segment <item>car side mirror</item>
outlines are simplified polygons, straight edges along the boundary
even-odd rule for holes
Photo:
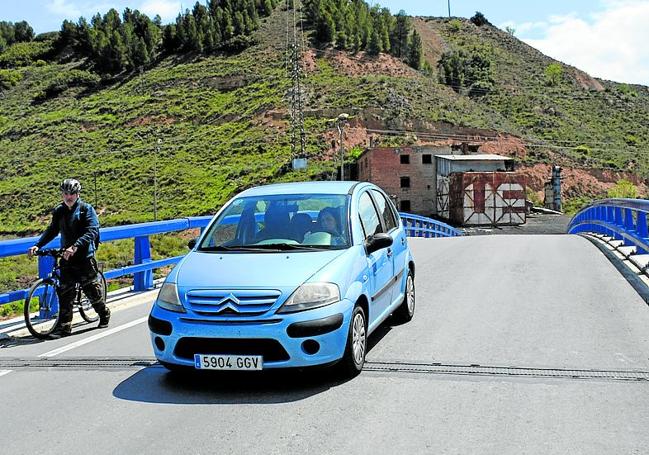
[[[388,234],[384,233],[379,233],[372,235],[368,236],[365,241],[365,247],[367,254],[370,254],[381,249],[386,248],[392,245],[393,241],[392,237]]]
[[[194,249],[195,245],[196,246],[198,238],[194,238],[190,240],[189,241],[187,245],[190,250]]]

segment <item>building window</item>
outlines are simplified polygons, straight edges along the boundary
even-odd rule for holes
[[[410,177],[401,177],[400,180],[400,187],[403,188],[410,188]]]
[[[422,157],[422,164],[432,164],[432,155],[428,154],[423,154]]]
[[[402,154],[401,156],[400,154],[400,163],[403,164],[409,164],[410,162],[409,158],[411,156]]]
[[[403,211],[407,212],[411,210],[411,205],[409,200],[401,200],[400,203],[400,210]]]

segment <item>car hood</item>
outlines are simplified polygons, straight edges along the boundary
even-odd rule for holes
[[[268,287],[273,288],[296,287],[304,282],[334,259],[342,254],[344,250],[271,253],[256,253],[252,254],[242,253],[208,253],[195,251],[188,254],[181,263],[177,272],[176,281],[179,287],[186,289],[211,288],[229,288]]]

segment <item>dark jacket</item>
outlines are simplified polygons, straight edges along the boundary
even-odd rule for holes
[[[99,220],[93,207],[89,204],[78,199],[76,203],[69,209],[63,202],[53,209],[51,223],[35,245],[41,248],[55,238],[57,234],[61,233],[61,245],[64,249],[74,245],[78,248],[77,252],[72,256],[71,260],[85,258],[93,257],[96,249],[96,242],[99,236]]]

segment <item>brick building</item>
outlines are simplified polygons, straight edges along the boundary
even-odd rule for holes
[[[372,182],[384,189],[393,199],[398,209],[403,211],[428,215],[435,213],[436,199],[435,175],[436,171],[434,155],[439,154],[449,155],[454,153],[449,145],[439,147],[403,147],[397,148],[383,147],[367,149],[360,157],[357,162],[359,180]]]
[[[511,158],[492,154],[470,154],[449,146],[420,146],[422,147],[376,148],[367,149],[358,159],[358,179],[375,183],[382,188],[391,196],[399,210],[418,214],[445,218],[458,225],[515,225],[525,223],[525,178],[513,171],[514,163]]]

